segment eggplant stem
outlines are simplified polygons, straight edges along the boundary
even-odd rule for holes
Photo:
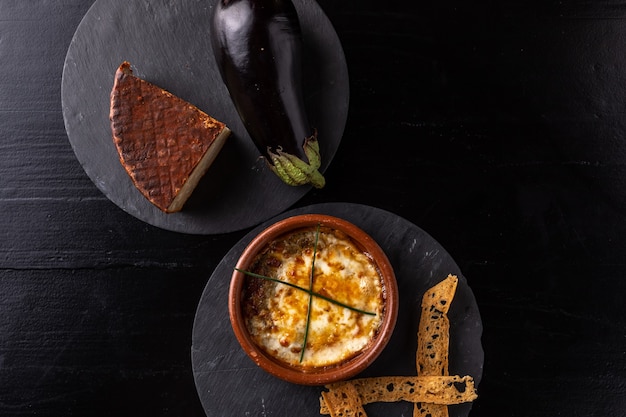
[[[308,163],[291,154],[284,152],[281,148],[273,152],[268,148],[267,152],[271,160],[269,165],[272,171],[284,182],[289,185],[296,186],[310,184],[316,188],[322,188],[325,184],[325,179],[322,174],[318,170],[321,164],[319,145],[315,134],[304,141],[304,151],[309,162]]]

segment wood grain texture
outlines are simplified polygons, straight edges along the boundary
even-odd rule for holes
[[[474,290],[484,326],[485,370],[471,416],[623,415],[626,312],[622,301],[626,288],[626,210],[624,116],[623,3],[615,1],[587,2],[422,2],[382,3],[369,0],[320,1],[343,44],[350,73],[350,110],[342,142],[326,174],[327,187],[307,194],[296,206],[338,201],[366,204],[396,213],[427,231],[450,252]],[[64,58],[75,30],[93,2],[89,0],[0,1],[0,301],[0,416],[205,416],[193,382],[190,357],[191,331],[196,307],[209,276],[244,232],[212,236],[192,236],[164,231],[141,222],[116,207],[93,184],[75,158],[64,129],[60,92]],[[386,416],[384,407],[373,404],[367,409],[369,416]]]

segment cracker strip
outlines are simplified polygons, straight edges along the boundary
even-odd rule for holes
[[[449,361],[449,330],[450,326],[447,314],[455,294],[458,282],[458,277],[450,274],[444,280],[427,290],[422,299],[422,308],[418,334],[418,346],[416,354],[416,365],[418,375],[438,375],[445,376],[449,375],[448,365]],[[449,417],[447,405],[416,401],[413,412],[413,417]]]
[[[320,404],[320,408],[325,410],[322,414],[329,414],[333,417],[367,417],[366,413],[363,407],[359,394],[351,381],[342,382],[334,384],[331,390],[321,392]]]
[[[424,295],[422,301],[422,309],[418,332],[418,343],[416,357],[418,375],[435,375],[444,376],[448,374],[449,330],[450,326],[447,314],[455,294],[458,281],[457,277],[449,274],[448,277],[428,290]]]
[[[351,384],[360,398],[361,405],[377,402],[393,402],[406,401],[416,403],[429,403],[441,405],[458,404],[472,401],[477,398],[474,382],[472,376],[388,376],[386,377],[375,377],[355,379],[350,381],[327,385],[328,391],[323,391],[320,400],[320,414],[329,414],[329,408],[325,400],[325,394],[331,393],[335,395],[342,392],[347,384]]]

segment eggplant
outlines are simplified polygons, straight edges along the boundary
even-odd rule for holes
[[[210,31],[213,52],[221,77],[227,88],[236,109],[249,135],[272,171],[287,184],[295,186],[310,184],[317,188],[323,188],[325,180],[319,169],[321,162],[316,129],[310,126],[304,101],[302,67],[303,42],[300,24],[296,9],[290,0],[218,0],[213,12]]]

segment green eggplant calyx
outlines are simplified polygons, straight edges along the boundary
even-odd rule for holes
[[[315,135],[305,140],[304,147],[304,151],[309,162],[308,163],[293,155],[285,152],[280,148],[274,152],[268,148],[268,154],[270,158],[269,165],[272,171],[285,183],[292,186],[297,186],[310,184],[316,188],[322,188],[325,184],[325,179],[322,174],[318,170],[321,164],[319,145]]]

